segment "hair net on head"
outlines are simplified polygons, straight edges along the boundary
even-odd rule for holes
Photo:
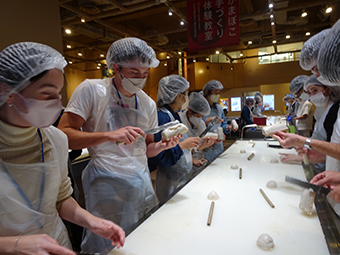
[[[312,69],[313,67],[317,66],[317,59],[318,55],[321,45],[325,38],[328,34],[330,30],[331,29],[326,29],[313,36],[305,42],[301,50],[300,56],[299,59],[300,67],[305,70],[308,71]]]
[[[262,98],[263,96],[260,92],[256,92],[254,96],[254,98],[258,97]]]
[[[247,98],[245,101],[246,105],[252,104],[256,103],[255,102],[254,98]]]
[[[283,97],[283,102],[293,101],[294,100],[291,96],[287,95]]]
[[[311,85],[324,86],[324,84],[323,84],[319,81],[318,81],[316,76],[314,75],[312,75],[305,81],[304,86],[304,90],[308,91],[307,90],[307,88]]]
[[[256,103],[261,103],[262,101],[261,97],[257,95],[256,94],[254,98]]]
[[[109,49],[107,53],[106,59],[109,69],[113,69],[113,63],[123,67],[149,68],[153,67],[157,67],[160,61],[156,57],[155,51],[149,46],[148,46],[146,42],[140,39],[132,37],[124,38],[113,42]]]
[[[0,52],[0,106],[4,104],[10,94],[21,91],[23,89],[30,83],[30,79],[44,71],[56,68],[62,71],[67,64],[67,63],[61,54],[53,48],[43,44],[32,42],[20,42],[9,46]]]
[[[206,115],[208,115],[210,112],[210,106],[208,102],[200,93],[194,92],[190,94],[189,99],[189,108],[193,109],[191,110],[199,114]]]
[[[340,18],[334,25],[323,42],[320,49],[317,62],[318,64],[318,69],[322,78],[319,80],[326,85],[335,86],[340,86],[340,27]]]
[[[310,77],[306,75],[300,75],[296,77],[291,81],[289,88],[290,92],[290,93],[294,95],[295,94],[302,88],[303,88],[304,84],[304,82]]]
[[[207,82],[203,88],[203,95],[205,96],[209,94],[207,92],[215,89],[219,89],[222,90],[224,88],[221,82],[220,82],[216,80],[212,80],[208,82]]]
[[[159,107],[163,107],[161,106],[172,103],[175,99],[178,94],[179,93],[183,93],[187,90],[189,89],[189,83],[184,77],[177,75],[170,75],[165,77],[164,77],[160,80],[158,88],[157,103],[158,108]]]

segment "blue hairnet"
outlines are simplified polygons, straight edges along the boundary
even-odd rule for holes
[[[189,108],[190,108],[195,112],[202,115],[208,115],[210,112],[210,106],[207,100],[201,94],[196,92],[192,92],[189,97]]]
[[[305,70],[308,71],[312,69],[313,67],[317,66],[317,59],[318,55],[321,45],[325,38],[328,34],[330,30],[331,29],[326,29],[316,34],[304,43],[303,47],[302,47],[299,59],[300,67]]]
[[[221,82],[220,82],[216,80],[212,80],[208,82],[207,82],[204,87],[203,90],[203,95],[206,96],[208,94],[207,91],[212,91],[210,90],[218,89],[222,90],[224,88]]]
[[[309,77],[306,75],[300,75],[296,77],[291,81],[289,88],[290,92],[290,93],[294,95],[295,94],[302,88],[303,88],[305,82]]]
[[[149,46],[148,46],[146,42],[140,39],[132,37],[124,38],[113,42],[109,49],[107,53],[106,59],[107,63],[109,69],[113,69],[113,63],[123,67],[131,67],[142,68],[146,67],[150,68],[153,67],[157,67],[160,61],[156,57],[155,51]]]
[[[307,91],[307,88],[311,85],[324,86],[324,84],[323,84],[319,81],[318,81],[316,76],[314,75],[312,75],[305,81],[304,86],[304,90]]]
[[[331,29],[329,33],[323,42],[320,49],[318,57],[318,69],[323,80],[319,79],[323,83],[331,86],[335,86],[340,85],[340,18],[334,25]]]
[[[158,88],[157,103],[157,107],[161,107],[164,105],[172,103],[175,99],[177,97],[178,93],[183,93],[187,90],[189,89],[189,83],[184,77],[177,75],[171,75],[164,77],[160,80]]]
[[[61,54],[53,48],[43,44],[32,42],[20,42],[9,46],[0,52],[0,106],[5,103],[10,94],[23,90],[26,86],[30,84],[30,79],[44,71],[56,68],[62,71],[67,64],[67,63]]]

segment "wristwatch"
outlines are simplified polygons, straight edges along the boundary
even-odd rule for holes
[[[311,139],[309,138],[307,138],[305,142],[304,147],[310,150],[312,149],[310,145]]]

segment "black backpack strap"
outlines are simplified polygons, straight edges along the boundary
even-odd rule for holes
[[[324,122],[323,125],[326,131],[327,135],[327,141],[330,142],[333,131],[333,129],[335,122],[336,122],[339,108],[339,103],[335,103],[330,109],[328,112]]]

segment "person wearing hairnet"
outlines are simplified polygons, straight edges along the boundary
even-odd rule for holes
[[[254,109],[255,100],[252,98],[248,98],[245,100],[245,104],[241,112],[241,117],[240,115],[241,123],[241,127],[242,127],[249,124],[253,124],[253,114],[252,110]]]
[[[61,103],[59,94],[63,86],[63,69],[67,64],[62,55],[54,49],[46,45],[32,42],[21,42],[9,46],[0,52],[0,198],[0,254],[76,254],[68,249],[72,249],[66,228],[61,218],[84,227],[108,239],[119,247],[123,245],[125,236],[124,231],[113,222],[101,219],[82,209],[71,196],[72,191],[71,182],[68,176],[67,159],[68,155],[67,136],[52,125],[61,112]]]
[[[235,129],[225,121],[226,119],[222,107],[219,103],[220,94],[223,88],[222,82],[215,80],[209,80],[205,85],[202,91],[203,95],[209,103],[211,111],[208,115],[204,116],[203,120],[207,126],[215,117],[218,117],[219,119],[211,129],[210,132],[216,132],[218,127],[222,127],[224,136],[223,140],[225,139],[225,135],[229,134],[233,130],[234,132],[238,129]],[[220,155],[224,150],[223,141],[217,140],[213,146],[206,150],[204,150],[204,157],[210,162]]]
[[[328,34],[330,30],[331,29],[326,29],[316,34],[306,41],[303,46],[299,57],[299,63],[301,68],[306,71],[310,71],[318,77],[320,76],[320,75],[317,64],[317,59],[321,45],[325,38]]]
[[[180,116],[182,123],[188,127],[188,137],[197,137],[201,135],[206,128],[206,126],[202,118],[210,113],[210,106],[207,100],[201,94],[196,92],[192,92],[189,97],[189,103],[188,107]],[[193,150],[193,164],[194,168],[204,165],[208,160],[204,159],[202,150],[208,148],[214,144],[217,138],[206,137],[203,142],[198,148]]]
[[[116,74],[114,78],[85,80],[74,91],[61,119],[58,127],[68,135],[70,149],[88,148],[91,158],[82,175],[82,180],[85,198],[86,209],[94,214],[113,221],[117,223],[127,232],[145,215],[158,204],[157,198],[154,192],[147,163],[147,156],[154,156],[163,150],[175,146],[179,140],[177,136],[168,141],[161,140],[156,144],[153,139],[153,135],[145,135],[144,130],[148,130],[157,126],[157,111],[155,103],[147,94],[142,91],[149,73],[149,69],[158,66],[159,62],[153,49],[143,41],[137,38],[126,38],[114,41],[108,51],[106,59],[108,67],[114,70]],[[111,248],[109,241],[86,230],[81,247],[83,252],[92,253],[107,247],[106,252]]]
[[[150,170],[158,169],[156,179],[156,193],[160,203],[165,202],[168,197],[180,187],[186,183],[190,179],[192,171],[192,156],[190,150],[197,147],[201,139],[197,137],[190,137],[189,139],[186,132],[181,139],[179,144],[172,148],[161,152],[161,153],[154,157],[149,157],[149,162]],[[162,125],[176,120],[181,121],[178,111],[186,109],[189,103],[188,93],[189,89],[189,82],[184,77],[177,75],[170,75],[162,78],[159,82],[157,99],[158,115],[158,124]],[[155,134],[155,141],[158,141],[162,139],[160,131],[159,133]]]
[[[263,95],[259,92],[256,92],[254,96],[255,104],[254,103],[254,108],[252,112],[254,116],[262,117],[262,112],[263,112],[265,108],[269,107],[269,105],[267,104],[263,104],[262,99],[263,99]]]
[[[297,116],[293,119],[297,122],[295,123],[296,129],[298,134],[306,137],[310,137],[312,129],[313,123],[313,110],[312,105],[310,102],[306,101],[309,97],[307,93],[305,93],[303,87],[305,82],[308,78],[308,76],[304,75],[299,75],[292,80],[289,88],[292,95],[296,98],[299,103],[298,109],[295,111],[296,115]]]
[[[322,141],[326,141],[330,142],[333,132],[333,128],[334,124],[337,120],[340,100],[340,87],[328,86],[323,84],[318,81],[316,76],[312,75],[306,80],[304,85],[304,89],[310,97],[311,102],[318,108],[323,108],[323,114],[316,121],[311,139],[317,139]],[[322,153],[313,152],[313,157],[310,161],[310,163],[314,163],[315,171],[320,172],[325,170],[325,165],[326,155]],[[302,156],[299,156],[291,154],[283,154],[286,156],[280,161],[285,162],[290,162],[291,159],[294,158],[294,162],[296,161],[303,162]]]
[[[294,116],[294,104],[293,104],[295,100],[294,99],[291,95],[287,95],[283,97],[283,102],[285,102],[286,106],[286,113],[287,117],[290,116],[290,118],[288,119],[290,119],[289,123],[293,125],[292,121],[290,121],[294,118],[293,114]]]

